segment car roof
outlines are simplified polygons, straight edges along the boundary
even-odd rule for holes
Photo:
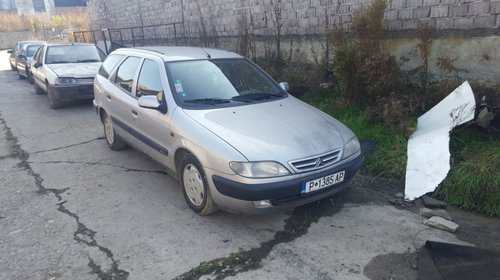
[[[20,44],[18,45],[34,44],[45,44],[48,42],[44,41],[20,41],[16,43]]]
[[[165,62],[207,59],[237,58],[243,58],[243,57],[235,53],[223,50],[208,48],[195,47],[173,46],[152,46],[150,47],[126,48],[121,48],[113,52],[117,54],[127,54],[125,55],[136,54],[138,55],[143,54],[151,54],[156,55],[162,58]]]
[[[49,44],[45,44],[50,47],[51,46],[73,46],[71,45],[78,46],[95,46],[95,44],[87,43],[47,43]]]

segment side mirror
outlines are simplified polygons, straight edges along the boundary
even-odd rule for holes
[[[19,57],[17,58],[22,59],[26,59],[27,57],[25,55],[21,54],[17,56]]]
[[[138,105],[143,108],[156,109],[158,109],[161,105],[160,101],[158,100],[156,96],[150,95],[146,95],[148,96],[143,96],[139,97],[138,101]]]
[[[12,54],[14,51],[11,49],[7,50],[8,55],[9,54]]]
[[[284,91],[288,92],[290,88],[288,83],[286,82],[280,82],[279,85]]]
[[[33,64],[33,67],[38,68],[42,65],[41,64],[40,62],[35,62],[37,63]]]

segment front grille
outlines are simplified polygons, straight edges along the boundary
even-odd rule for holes
[[[341,154],[341,148],[321,155],[293,161],[289,162],[289,163],[297,173],[315,170],[320,169],[324,167],[329,166],[339,161]]]
[[[76,81],[79,84],[90,84],[94,82],[94,78],[77,78]]]

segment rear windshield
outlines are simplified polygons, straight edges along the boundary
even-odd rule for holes
[[[105,58],[105,54],[101,51],[95,46],[91,45],[63,45],[59,46],[52,46],[48,47],[46,55],[45,64],[71,63],[79,63],[102,62]]]

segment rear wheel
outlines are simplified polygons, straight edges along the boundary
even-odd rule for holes
[[[112,121],[110,117],[105,113],[103,113],[103,123],[105,138],[108,145],[112,150],[121,150],[126,148],[127,144],[121,139],[119,135],[117,135],[114,129]]]
[[[19,69],[17,69],[18,79],[20,80],[24,79],[24,76],[21,75]]]
[[[183,188],[183,193],[187,203],[193,211],[201,215],[208,215],[216,211],[217,207],[213,201],[206,177],[201,165],[192,154],[186,154],[180,165],[181,167],[181,181]]]
[[[47,93],[48,97],[49,105],[51,109],[58,109],[63,107],[64,105],[64,104],[61,100],[57,99],[51,89],[50,89],[47,84]]]
[[[30,72],[28,70],[27,72],[26,75],[27,73],[27,78],[30,84],[33,84],[33,78]]]

